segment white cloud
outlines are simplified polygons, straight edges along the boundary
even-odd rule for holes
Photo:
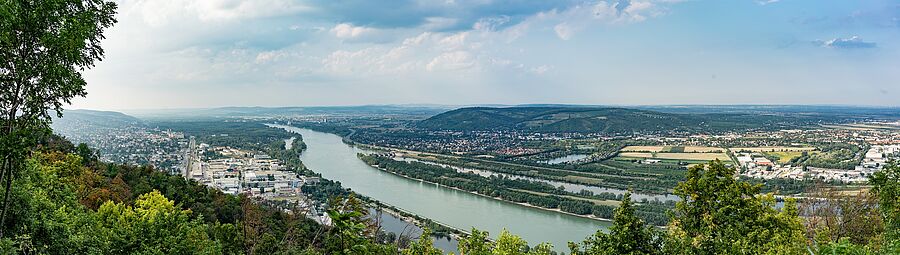
[[[459,22],[459,20],[455,18],[441,17],[427,17],[424,24],[420,27],[427,31],[433,31],[447,29],[457,25]]]
[[[342,23],[338,24],[330,30],[336,37],[344,39],[353,38],[357,38],[365,35],[375,33],[376,29],[360,26],[354,26],[348,23]]]
[[[844,49],[853,49],[874,48],[878,45],[873,42],[868,42],[864,41],[858,36],[853,36],[849,38],[836,38],[825,41],[816,41],[823,47],[829,48]]]
[[[263,51],[265,52],[260,52],[256,55],[255,62],[255,63],[259,64],[272,62],[286,56],[286,53],[281,51]]]
[[[426,66],[426,70],[431,71],[454,70],[458,70],[467,69],[475,66],[475,61],[473,58],[472,54],[466,51],[454,51],[441,54],[430,61]]]
[[[495,31],[501,26],[510,22],[510,16],[499,16],[497,17],[488,17],[479,19],[472,27],[474,30],[489,31]]]
[[[572,36],[573,31],[572,28],[565,23],[562,23],[555,26],[554,25],[554,30],[556,34],[560,39],[565,40],[569,40]]]
[[[132,2],[124,2],[123,6],[131,6],[126,12],[134,11],[140,13],[144,21],[151,26],[163,26],[173,23],[178,24],[186,20],[198,20],[204,22],[226,22],[247,19],[270,17],[293,14],[310,10],[310,7],[288,0],[140,0]]]
[[[541,66],[534,67],[530,69],[531,72],[535,74],[541,75],[551,70],[552,68],[551,66],[545,65],[539,65]]]
[[[552,23],[552,29],[559,38],[563,40],[570,40],[581,30],[588,27],[598,25],[609,25],[633,23],[644,21],[649,18],[661,16],[666,12],[665,7],[661,6],[650,1],[616,1],[612,2],[604,1],[587,2],[573,6],[567,9],[561,10],[553,10],[539,13],[527,19],[516,26],[521,27],[540,27],[541,24]]]

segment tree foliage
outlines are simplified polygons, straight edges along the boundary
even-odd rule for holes
[[[104,52],[100,45],[104,30],[113,25],[116,21],[113,17],[116,11],[115,3],[99,0],[10,0],[0,2],[0,154],[3,158],[0,164],[0,181],[5,181],[2,210],[0,208],[0,226],[5,222],[13,181],[28,154],[28,149],[36,143],[35,133],[48,130],[52,112],[62,117],[62,105],[70,103],[72,98],[86,95],[84,88],[86,84],[80,73],[102,58]],[[0,228],[0,239],[4,234],[4,228]]]
[[[776,210],[773,195],[759,195],[760,186],[736,180],[734,175],[735,169],[726,167],[721,161],[715,161],[707,165],[698,165],[690,168],[686,180],[677,186],[674,193],[682,198],[673,209],[666,249],[672,252],[682,252],[686,254],[799,254],[805,250],[805,240],[796,204],[793,200],[787,200],[782,210]]]
[[[589,237],[581,243],[581,247],[574,243],[569,244],[572,254],[609,254],[638,255],[661,254],[661,238],[655,229],[647,225],[639,218],[635,214],[630,193],[626,193],[622,200],[620,206],[616,208],[613,220],[613,224],[610,228],[608,234],[598,230],[595,235]]]
[[[873,186],[872,191],[878,199],[884,222],[884,238],[885,244],[884,249],[888,252],[900,254],[900,166],[895,162],[893,162],[874,174],[870,181]]]

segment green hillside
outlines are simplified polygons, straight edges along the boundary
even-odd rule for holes
[[[623,108],[585,107],[521,107],[499,108],[474,107],[458,109],[442,113],[418,123],[418,127],[426,129],[471,131],[478,130],[529,130],[547,132],[590,132],[613,133],[680,131],[712,131],[793,128],[824,121],[820,118],[759,114],[682,114]]]
[[[110,111],[80,110],[68,110],[64,112],[63,118],[54,118],[52,126],[56,131],[64,131],[69,129],[90,127],[93,128],[117,128],[129,126],[137,126],[146,125],[143,121],[135,117],[118,112]]]

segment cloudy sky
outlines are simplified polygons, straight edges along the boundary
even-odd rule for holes
[[[144,109],[237,106],[306,106],[310,105],[548,103],[628,105],[633,104],[811,104],[900,105],[900,5],[897,1],[797,0],[629,0],[587,1],[479,0],[306,0],[119,0],[118,24],[107,32],[105,60],[86,73],[89,95],[74,102],[73,108],[114,109]]]

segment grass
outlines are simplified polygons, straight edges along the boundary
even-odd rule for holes
[[[778,158],[778,162],[779,164],[783,164],[788,163],[791,159],[796,158],[802,156],[803,152],[801,151],[778,151],[776,152],[764,152],[765,155],[770,156],[774,156]]]
[[[567,195],[556,195],[556,196],[568,198],[590,202],[596,205],[604,205],[617,207],[620,203],[620,201],[612,200],[604,200],[587,198],[575,196]],[[533,191],[518,189],[510,189],[512,190],[527,193],[543,196],[549,196],[553,194],[546,193]]]
[[[593,178],[581,176],[568,175],[562,178],[564,179],[576,182],[584,183],[592,185],[600,186],[606,184],[600,179]]]

